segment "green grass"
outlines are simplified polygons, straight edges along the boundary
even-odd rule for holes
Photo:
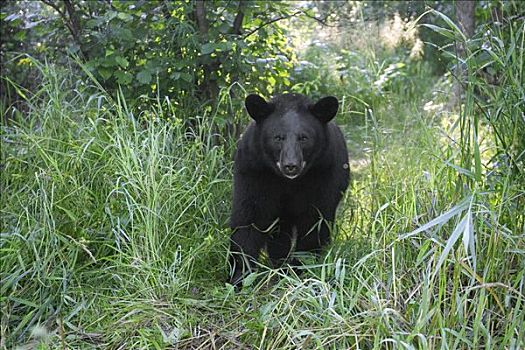
[[[524,187],[513,167],[492,168],[489,160],[499,146],[493,142],[491,125],[478,124],[479,143],[474,147],[450,139],[465,136],[465,130],[448,126],[471,117],[476,107],[470,103],[458,114],[446,110],[425,111],[423,106],[432,99],[437,105],[445,96],[431,94],[448,86],[443,81],[408,99],[399,94],[384,95],[382,104],[367,110],[359,121],[341,119],[353,160],[354,180],[340,208],[334,242],[319,260],[306,256],[302,275],[264,267],[248,278],[239,294],[224,282],[227,276],[228,219],[230,206],[234,140],[219,140],[211,135],[215,129],[212,116],[202,114],[189,129],[181,109],[169,103],[162,108],[153,100],[151,111],[133,116],[122,99],[113,100],[90,87],[75,86],[75,79],[35,62],[44,78],[41,90],[32,95],[28,115],[14,113],[12,121],[2,126],[2,225],[0,247],[1,275],[1,347],[148,349],[184,348],[331,349],[359,348],[364,349],[405,348],[412,349],[501,348],[516,349],[525,347],[525,276]],[[480,169],[468,166],[466,153],[479,158]],[[493,105],[506,107],[503,99]]]

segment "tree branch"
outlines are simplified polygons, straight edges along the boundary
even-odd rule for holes
[[[240,0],[239,3],[238,7],[238,11],[233,23],[232,32],[233,34],[240,35],[241,33],[242,24],[244,17],[244,13],[243,8],[244,10],[244,1]]]
[[[228,1],[221,11],[221,12],[216,15],[214,19],[209,26],[213,27],[216,23],[221,17],[226,10],[228,9],[230,4],[233,0],[228,0]]]
[[[211,61],[213,62],[199,64],[203,70],[204,76],[203,80],[198,85],[201,92],[208,100],[214,101],[218,94],[219,90],[216,79],[213,77],[213,73],[219,69],[220,65],[217,57]],[[195,4],[194,13],[200,35],[200,42],[206,42],[208,39],[209,24],[206,15],[205,3],[204,0],[196,0]]]
[[[301,14],[305,12],[301,10],[288,15],[278,17],[271,20],[262,24],[256,28],[250,31],[244,35],[245,38],[255,33],[259,30],[266,26],[281,20],[291,18]]]
[[[54,1],[48,0],[41,0],[43,3],[51,7],[57,11],[63,18],[64,14],[58,5],[53,2]]]
[[[40,0],[45,4],[51,7],[58,12],[64,24],[70,33],[73,38],[74,42],[78,45],[82,54],[86,59],[89,57],[88,52],[86,52],[80,37],[81,28],[80,24],[80,20],[77,12],[74,7],[74,4],[69,0],[64,0],[64,9],[62,10],[58,4],[51,0]]]
[[[72,4],[70,0],[64,0],[64,2],[65,8],[68,14],[72,29],[73,29],[73,33],[72,33],[75,38],[75,42],[76,40],[79,44],[79,36],[81,28],[80,27],[80,22],[77,14],[73,4]]]
[[[320,18],[310,15],[306,12],[304,12],[304,14],[305,16],[314,20],[318,22],[322,25],[327,27],[331,27],[335,28],[336,27],[335,25],[331,25],[326,22],[328,18],[332,13],[327,14],[324,18]]]
[[[110,9],[117,11],[117,10],[113,4],[111,0],[105,0],[107,4],[112,8]]]
[[[73,37],[74,40],[77,41],[77,39],[74,28],[72,27],[68,17],[67,16],[65,12],[61,10],[59,6],[52,1],[50,0],[41,0],[43,3],[51,7],[58,12],[68,30]]]
[[[197,21],[198,28],[201,35],[207,35],[209,28],[205,12],[204,0],[198,0],[196,1],[195,10],[195,14]]]

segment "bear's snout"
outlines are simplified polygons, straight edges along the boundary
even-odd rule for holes
[[[298,177],[302,172],[307,162],[303,161],[299,164],[300,163],[290,163],[282,164],[281,162],[277,162],[277,166],[282,174],[286,177],[290,179],[294,179]]]
[[[305,165],[301,148],[300,143],[289,140],[292,138],[288,138],[288,141],[285,141],[282,147],[280,154],[279,161],[277,162],[277,166],[282,175],[290,179],[293,179],[301,175]]]
[[[299,171],[299,166],[295,164],[287,164],[289,165],[284,165],[284,172],[288,175],[296,175]]]

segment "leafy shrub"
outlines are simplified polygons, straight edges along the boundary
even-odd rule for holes
[[[36,86],[22,76],[17,80],[17,67],[24,62],[13,58],[20,52],[63,65],[66,55],[76,55],[96,81],[114,97],[118,91],[135,104],[139,97],[152,98],[168,96],[170,100],[184,106],[192,106],[204,104],[214,105],[221,89],[240,83],[253,91],[270,94],[276,87],[289,85],[289,75],[291,52],[288,47],[284,29],[274,15],[281,19],[291,15],[289,4],[276,2],[239,2],[234,4],[230,1],[190,2],[142,1],[134,3],[124,1],[104,2],[87,1],[83,2],[58,2],[46,0],[42,2],[13,2],[2,8],[1,16],[8,26],[2,28],[2,36],[7,38],[1,50],[3,71],[10,72],[10,77],[32,89]],[[3,83],[3,91],[10,85]],[[273,60],[276,56],[284,59]]]

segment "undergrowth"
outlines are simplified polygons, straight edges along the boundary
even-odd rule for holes
[[[482,107],[485,114],[502,107],[500,113],[516,113],[515,105],[507,100],[522,94],[520,63],[510,59],[506,62],[513,96],[494,93],[490,104],[465,103],[459,111],[445,109],[446,94],[438,93],[448,86],[446,80],[427,82],[428,90],[416,92],[408,99],[394,93],[364,109],[359,123],[342,122],[352,155],[353,183],[340,207],[334,241],[319,260],[306,255],[300,276],[286,269],[273,270],[263,266],[246,280],[239,294],[225,282],[228,273],[226,264],[234,140],[216,138],[213,116],[202,114],[186,124],[179,108],[168,101],[153,101],[151,110],[135,116],[122,98],[112,99],[96,88],[77,85],[72,77],[34,61],[43,77],[41,89],[26,98],[30,109],[26,116],[3,105],[11,120],[2,126],[1,289],[1,348],[143,348],[373,349],[393,348],[525,348],[525,273],[524,190],[520,172],[511,166],[494,166],[494,161],[506,153],[492,136],[495,126],[474,118]],[[523,51],[523,30],[515,36]],[[474,97],[474,89],[466,89],[467,97]],[[353,107],[343,104],[343,116]],[[518,157],[514,147],[509,157]]]

